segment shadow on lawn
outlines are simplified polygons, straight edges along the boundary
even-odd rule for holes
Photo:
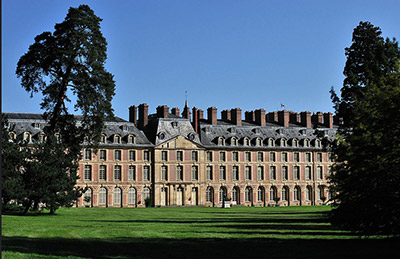
[[[252,254],[270,258],[304,258],[308,257],[323,258],[332,258],[369,257],[387,258],[395,256],[397,252],[392,248],[397,246],[399,239],[383,239],[379,240],[365,239],[341,240],[321,240],[315,239],[311,240],[293,239],[288,240],[276,239],[155,239],[133,238],[123,238],[106,240],[92,239],[54,239],[19,237],[3,237],[3,250],[24,253],[35,253],[43,255],[64,256],[76,256],[92,258],[185,258],[189,257],[198,258],[231,257],[236,258],[240,257],[245,258]]]

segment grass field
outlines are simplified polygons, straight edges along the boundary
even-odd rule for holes
[[[258,256],[262,258],[333,258],[368,257],[388,258],[397,257],[397,247],[400,240],[380,237],[360,238],[348,232],[335,229],[327,222],[326,214],[330,209],[327,205],[318,207],[292,207],[264,208],[236,207],[228,209],[218,208],[185,207],[181,208],[74,208],[58,210],[56,215],[34,214],[25,217],[8,215],[2,215],[2,258],[189,258],[213,258],[217,257],[250,258]]]

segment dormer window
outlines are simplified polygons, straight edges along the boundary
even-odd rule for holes
[[[280,146],[282,147],[286,147],[287,143],[286,139],[285,138],[281,138],[280,141]]]
[[[310,141],[308,139],[304,139],[303,142],[303,147],[309,147],[310,145]]]
[[[32,126],[36,129],[40,129],[40,124],[38,123],[33,123]]]
[[[128,125],[122,125],[120,128],[124,131],[128,131],[129,128]]]
[[[229,128],[229,132],[232,133],[236,133],[236,128]]]
[[[315,142],[315,147],[320,148],[321,146],[321,141],[318,139],[316,139]]]
[[[231,145],[233,146],[237,146],[238,144],[238,139],[234,137],[232,137],[231,140]]]
[[[176,121],[172,121],[174,122],[171,122],[172,127],[174,128],[178,127],[178,122]]]
[[[258,138],[256,138],[255,142],[255,146],[262,146],[262,139]]]
[[[10,141],[12,141],[16,139],[16,134],[14,132],[10,132],[9,135]]]
[[[46,138],[44,133],[40,133],[38,137],[39,142],[43,142],[47,139]]]
[[[253,131],[255,134],[260,134],[260,129],[258,128],[254,128]]]
[[[292,147],[298,147],[298,140],[296,139],[292,139]]]
[[[31,140],[31,134],[28,132],[24,132],[23,136],[23,140],[26,142],[30,142]]]
[[[130,144],[134,144],[135,142],[135,137],[133,135],[129,135],[128,138],[128,143]]]
[[[121,143],[121,136],[117,135],[115,135],[114,138],[114,143],[118,144]]]
[[[243,139],[243,145],[246,146],[250,146],[250,139],[246,137]]]
[[[270,138],[268,140],[268,146],[273,147],[271,146],[275,146],[275,144],[274,139]]]
[[[220,146],[225,145],[225,139],[223,137],[219,137],[218,140],[218,145],[222,145]]]
[[[106,139],[107,139],[105,135],[101,135],[100,142],[101,143],[105,144],[107,142]]]

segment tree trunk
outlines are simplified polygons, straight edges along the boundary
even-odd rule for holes
[[[27,203],[23,212],[23,215],[26,215],[28,211],[31,206],[32,202],[32,200],[28,200],[30,201]]]

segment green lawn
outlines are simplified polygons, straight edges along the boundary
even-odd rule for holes
[[[3,258],[152,258],[207,258],[222,257],[247,258],[260,255],[264,258],[338,258],[359,256],[368,257],[389,258],[396,255],[394,248],[400,240],[377,237],[367,239],[358,237],[348,232],[335,229],[326,221],[326,214],[330,209],[327,205],[318,207],[288,207],[266,208],[237,207],[228,209],[218,208],[76,208],[58,210],[56,215],[38,214],[23,216],[2,215],[2,248]]]

